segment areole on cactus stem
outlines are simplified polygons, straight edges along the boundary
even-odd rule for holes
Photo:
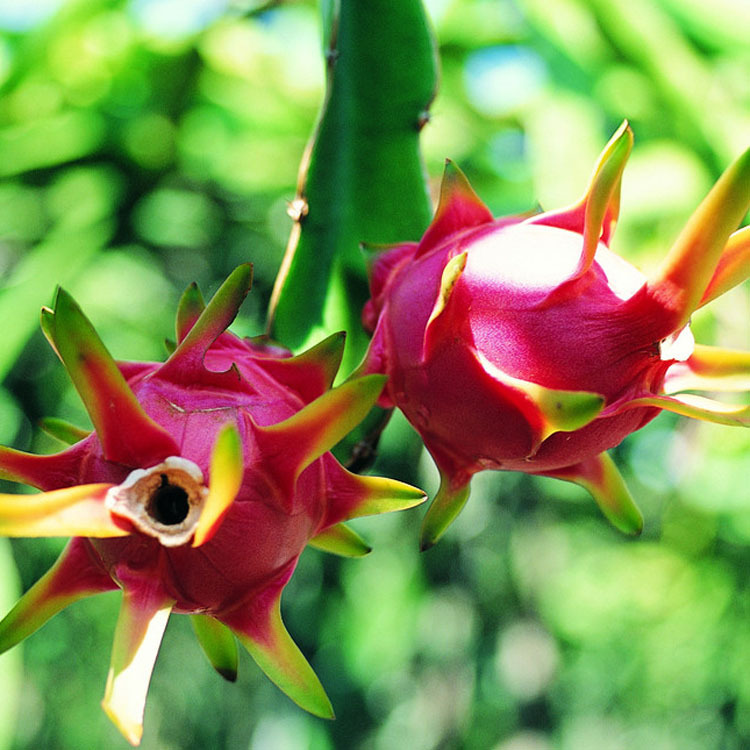
[[[49,430],[74,445],[55,455],[37,455],[0,447],[0,476],[42,489],[38,494],[0,495],[0,533],[9,536],[73,536],[52,569],[29,590],[0,624],[0,652],[18,643],[63,608],[82,597],[119,588],[124,591],[102,706],[131,744],[139,744],[149,679],[170,613],[191,614],[196,634],[215,670],[230,681],[236,678],[238,638],[266,674],[301,707],[319,716],[332,717],[332,707],[318,679],[283,626],[279,598],[306,544],[349,557],[367,554],[369,547],[344,521],[351,518],[411,507],[423,501],[423,492],[393,480],[350,474],[328,451],[365,416],[382,390],[383,376],[364,376],[332,389],[345,338],[337,333],[298,357],[264,339],[241,339],[226,331],[251,286],[251,267],[245,264],[234,271],[206,306],[195,284],[182,296],[177,314],[175,347],[166,362],[115,362],[76,303],[60,289],[53,308],[42,311],[42,328],[80,394],[95,429],[91,432],[50,420]]]
[[[420,242],[368,249],[371,297],[363,311],[363,323],[374,335],[358,373],[385,373],[389,379],[379,404],[399,407],[424,440],[440,471],[441,485],[422,526],[421,544],[424,549],[435,543],[467,502],[471,475],[485,469],[514,470],[576,482],[590,491],[607,517],[621,530],[639,534],[643,518],[607,451],[664,410],[723,424],[749,426],[750,406],[721,403],[691,391],[746,391],[750,386],[750,353],[696,345],[689,328],[692,312],[750,276],[750,227],[735,231],[750,206],[750,149],[729,167],[699,206],[656,272],[650,278],[608,249],[618,216],[622,173],[633,144],[632,130],[624,122],[602,152],[583,198],[564,210],[495,219],[454,164],[447,162],[436,215]]]

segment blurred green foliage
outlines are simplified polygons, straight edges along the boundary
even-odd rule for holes
[[[471,503],[437,548],[417,554],[418,511],[356,522],[376,550],[367,559],[342,561],[308,549],[284,597],[285,620],[321,677],[337,710],[337,722],[324,723],[297,710],[244,656],[237,685],[217,679],[200,654],[186,618],[173,617],[155,671],[146,712],[145,748],[297,748],[557,750],[736,750],[750,746],[750,607],[749,433],[662,417],[622,444],[618,458],[647,517],[643,539],[626,540],[608,527],[584,492],[569,485],[512,474],[485,474],[475,478]],[[255,263],[256,283],[234,330],[259,334],[291,224],[285,212],[295,193],[298,166],[322,101],[324,81],[318,10],[312,2],[77,0],[46,17],[32,18],[26,4],[5,0],[0,10],[0,295],[1,343],[0,440],[43,452],[60,448],[34,427],[41,416],[56,415],[86,424],[82,408],[37,328],[38,311],[61,282],[76,296],[117,358],[161,358],[179,292],[194,279],[210,294],[237,262]],[[656,263],[720,170],[747,145],[750,126],[749,6],[742,0],[629,0],[429,0],[442,69],[440,88],[421,138],[427,173],[435,190],[445,156],[457,161],[495,214],[561,206],[578,197],[601,146],[625,116],[633,123],[637,144],[626,173],[615,248],[646,270]],[[26,642],[18,721],[7,746],[17,749],[119,747],[125,744],[100,710],[118,598],[108,594],[77,603]],[[694,331],[703,342],[750,349],[748,289],[738,287],[695,317]],[[436,476],[409,427],[396,415],[384,435],[376,470],[436,490]],[[17,540],[12,546],[24,589],[45,571],[61,547],[61,540]],[[6,661],[0,669],[10,681],[14,667]]]

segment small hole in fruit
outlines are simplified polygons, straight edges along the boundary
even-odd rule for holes
[[[149,502],[147,512],[152,519],[161,524],[169,526],[179,524],[187,517],[190,507],[187,493],[182,487],[169,483],[166,474],[161,474],[161,484],[152,495]]]

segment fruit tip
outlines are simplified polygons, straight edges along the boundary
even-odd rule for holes
[[[419,549],[420,553],[423,553],[430,549],[435,545],[437,540],[429,539],[420,539]]]

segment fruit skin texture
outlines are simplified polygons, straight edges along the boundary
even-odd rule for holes
[[[748,411],[682,392],[695,389],[746,390],[750,385],[750,354],[696,346],[688,325],[692,311],[750,275],[750,240],[747,229],[733,233],[750,204],[750,151],[729,168],[695,213],[652,279],[609,250],[609,244],[618,215],[621,176],[634,139],[626,122],[603,151],[583,199],[565,210],[495,220],[454,164],[447,164],[436,216],[420,242],[370,249],[370,299],[363,310],[363,323],[374,336],[359,373],[386,373],[389,379],[379,405],[400,408],[424,440],[441,473],[441,487],[421,530],[423,549],[436,541],[467,501],[471,476],[484,469],[514,470],[575,481],[590,490],[608,517],[622,530],[638,533],[643,520],[606,451],[654,418],[661,409],[728,424],[748,425]]]
[[[11,536],[74,536],[59,560],[0,623],[0,651],[13,646],[74,600],[99,592],[122,588],[123,598],[103,707],[131,743],[139,744],[148,682],[168,618],[171,612],[192,615],[196,633],[215,669],[231,681],[237,676],[236,636],[270,678],[298,704],[319,716],[332,717],[331,705],[315,674],[286,631],[280,618],[280,596],[306,544],[344,555],[360,556],[370,549],[343,521],[352,517],[409,507],[425,499],[422,492],[392,480],[357,476],[346,471],[328,451],[366,415],[382,389],[382,376],[367,376],[332,389],[345,338],[338,333],[297,357],[264,339],[244,340],[226,332],[251,284],[251,266],[236,269],[206,307],[195,285],[187,288],[177,314],[177,342],[168,361],[115,363],[75,302],[60,289],[54,310],[42,310],[42,328],[68,371],[92,419],[94,430],[60,454],[41,456],[0,448],[0,475],[42,489],[38,495],[0,495],[0,533]],[[80,429],[67,431],[80,439]]]

